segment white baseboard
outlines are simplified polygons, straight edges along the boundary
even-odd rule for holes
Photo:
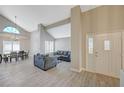
[[[71,69],[72,71],[80,73],[80,72],[85,71],[90,72],[94,72],[89,70],[88,70],[85,68],[78,69],[72,68]]]
[[[82,72],[83,68],[79,69],[71,68],[71,71],[78,72],[78,73]]]
[[[85,71],[93,73],[97,73],[95,71],[88,69],[82,69]]]

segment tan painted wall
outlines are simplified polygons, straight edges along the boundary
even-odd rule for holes
[[[85,40],[86,33],[100,33],[113,32],[124,31],[124,6],[102,6],[82,13],[82,28],[83,26],[82,35],[82,40]],[[86,53],[86,51],[82,51],[84,55],[82,56],[85,57]],[[87,44],[82,42],[82,44],[86,46],[86,45]],[[87,47],[82,47],[85,48],[84,50],[86,50],[86,48]],[[83,66],[86,66],[84,63]]]
[[[90,10],[86,12],[82,12],[81,14],[80,8],[81,7],[77,6],[71,9],[71,39],[72,61],[72,68],[78,71],[80,71],[81,68],[86,68],[86,34],[89,33],[100,33],[113,32],[124,31],[124,6],[101,6],[94,9]]]
[[[86,12],[82,13],[82,15],[83,21],[82,19],[83,24],[82,27],[83,25],[83,30],[87,32],[96,32],[100,33],[105,32],[114,32],[119,30],[123,30],[124,28],[124,6],[103,6],[96,8]]]

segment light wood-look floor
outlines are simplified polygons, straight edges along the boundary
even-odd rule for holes
[[[42,71],[42,70],[38,68],[33,66],[33,59],[29,59],[29,60],[17,62],[18,63],[14,62],[5,64],[5,63],[0,64],[0,87],[4,87],[2,86],[9,87],[38,87],[36,86],[43,87],[106,87],[119,86],[119,80],[115,78],[108,77],[103,75],[91,73],[89,72],[83,71],[80,73],[78,73],[70,71],[70,63],[64,62],[58,64],[57,67],[54,68],[47,71]]]

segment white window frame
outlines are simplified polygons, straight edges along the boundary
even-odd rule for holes
[[[45,41],[45,54],[51,53],[54,52],[54,41]]]
[[[111,44],[110,40],[105,40],[104,43],[104,49],[105,51],[109,51],[111,48],[110,44],[111,46]]]
[[[20,42],[18,41],[8,41],[4,40],[3,43],[3,54],[6,54],[14,51],[18,51],[16,52],[20,51]],[[11,45],[11,49],[10,50],[6,50],[5,47],[5,43],[7,43],[7,42],[11,44],[10,47]],[[15,42],[19,44],[17,45],[19,45],[17,50],[15,50],[14,45]]]

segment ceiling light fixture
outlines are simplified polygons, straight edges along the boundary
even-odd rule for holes
[[[16,33],[14,35],[14,41],[18,41],[19,39]],[[17,16],[15,16],[15,31],[17,28],[17,23],[16,22]]]

